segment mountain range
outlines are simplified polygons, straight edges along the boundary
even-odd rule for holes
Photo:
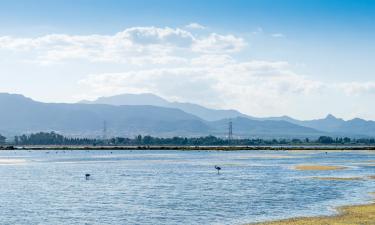
[[[214,121],[240,117],[255,121],[282,121],[301,126],[314,129],[314,130],[325,133],[334,135],[363,136],[375,136],[375,122],[358,118],[346,121],[329,114],[325,118],[313,120],[300,120],[294,119],[288,116],[272,117],[260,117],[262,118],[247,115],[235,110],[220,110],[207,108],[199,105],[190,103],[170,102],[153,94],[147,93],[145,94],[126,94],[108,97],[101,97],[94,101],[84,101],[84,103],[96,104],[129,105],[150,105],[175,108],[180,109],[186,112],[197,116],[204,120],[210,121]],[[267,123],[258,122],[265,125]]]
[[[371,137],[375,136],[375,122],[357,118],[352,120],[346,121],[330,115],[323,119],[313,120],[297,120],[286,116],[261,118],[253,117],[234,110],[222,110],[212,109],[191,103],[171,102],[152,94],[127,94],[108,97],[101,97],[94,101],[82,101],[78,103],[42,103],[23,96],[14,94],[0,93],[0,133],[10,136],[17,134],[45,131],[53,131],[72,136],[78,136],[95,137],[102,136],[105,122],[108,136],[132,136],[136,135],[171,136],[203,136],[207,135],[226,136],[229,122],[232,121],[234,137],[284,138],[318,137],[322,135],[359,137],[357,136]]]
[[[172,108],[176,108],[197,116],[204,120],[213,121],[230,118],[241,117],[252,118],[235,110],[224,110],[212,109],[201,106],[197,104],[177,102],[170,102],[156,95],[148,93],[144,93],[142,94],[125,94],[107,97],[101,97],[94,101],[82,101],[79,103],[92,104],[98,104],[123,105],[150,105],[164,107]]]

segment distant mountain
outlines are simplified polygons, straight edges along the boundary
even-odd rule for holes
[[[329,133],[334,136],[368,136],[375,137],[375,122],[373,121],[356,118],[351,120],[346,121],[329,114],[325,118],[321,119],[309,120],[296,120],[292,118],[286,116],[280,117],[276,117],[264,118],[264,120],[285,121],[298,125],[315,129],[320,131]]]
[[[342,119],[337,118],[330,114],[325,117],[327,118],[313,120],[299,121],[295,122],[295,123],[303,126],[310,127],[315,129],[322,130],[328,132],[337,132],[339,128],[345,124],[347,122]]]
[[[281,116],[279,117],[260,117],[255,119],[258,120],[264,120],[279,121],[285,121],[296,124],[297,123],[302,121],[300,121],[295,119],[288,116]]]
[[[55,131],[72,135],[93,136],[102,134],[103,122],[106,121],[108,125],[108,133],[112,135],[130,136],[138,134],[147,134],[160,136],[171,135],[189,135],[193,134],[198,135],[209,133],[209,126],[199,118],[193,115],[183,112],[182,110],[162,107],[148,106],[120,106],[85,104],[65,104],[45,103],[37,102],[19,95],[0,94],[0,124],[1,130],[7,130],[8,132],[17,133],[45,131]]]
[[[104,104],[75,104],[43,103],[34,101],[21,95],[0,94],[0,130],[18,134],[45,131],[55,131],[66,135],[85,136],[93,137],[102,135],[103,125],[104,121],[106,121],[109,136],[133,136],[137,134],[159,136],[200,136],[209,135],[226,136],[228,128],[229,119],[224,119],[216,121],[207,121],[179,109],[147,105],[119,105],[119,106]],[[268,121],[254,120],[242,117],[232,118],[234,135],[244,137],[271,137],[275,138],[288,137],[314,137],[325,133],[312,129],[297,125],[284,121]]]
[[[375,123],[374,121],[370,121],[357,118],[347,121],[339,126],[334,132],[338,133],[351,134],[360,134],[368,136],[375,137]]]
[[[161,106],[166,107],[169,103],[169,102],[162,98],[156,95],[148,93],[145,93],[141,94],[123,94],[114,96],[106,97],[101,97],[97,99],[94,101],[89,101],[85,100],[78,103],[91,104],[106,104],[119,106],[122,105],[144,105]]]
[[[169,104],[168,103],[168,107],[177,108],[197,116],[205,120],[209,121],[213,121],[230,118],[241,117],[252,119],[253,119],[253,117],[243,114],[238,111],[230,109],[225,110],[217,109],[212,109],[201,106],[196,104],[188,103],[173,102]]]
[[[325,118],[321,119],[309,120],[298,120],[291,118],[287,116],[263,118],[262,120],[285,121],[301,126],[312,128],[320,131],[325,132],[333,136],[340,136],[363,137],[375,137],[375,121],[368,120],[364,120],[359,118],[352,119],[347,121],[336,117],[330,114],[328,114]]]
[[[187,113],[192,114],[204,120],[213,122],[214,121],[223,120],[240,117],[249,119],[253,121],[282,121],[307,128],[311,128],[326,134],[334,136],[375,136],[375,122],[357,119],[346,121],[329,114],[326,118],[311,120],[298,120],[288,116],[274,117],[266,117],[262,118],[249,116],[238,111],[229,109],[227,110],[220,110],[207,108],[199,105],[190,103],[170,102],[158,96],[151,94],[125,94],[109,97],[103,97],[93,101],[85,101],[82,103],[98,104],[121,105],[151,105],[179,109]],[[274,135],[275,131],[269,131]],[[264,125],[268,123],[263,123]]]
[[[148,93],[143,94],[125,94],[107,97],[101,97],[96,100],[92,101],[82,101],[79,103],[92,104],[97,104],[122,105],[149,105],[165,107],[174,108],[180,109],[186,112],[197,116],[203,119],[208,121],[212,121],[229,118],[242,117],[253,118],[234,110],[224,110],[212,109],[201,106],[197,104],[176,102],[170,102],[156,95]]]
[[[268,120],[277,121],[277,120],[281,121],[285,121],[299,125],[312,128],[323,131],[328,132],[335,132],[339,127],[345,123],[345,121],[341,119],[339,119],[330,114],[325,118],[324,119],[308,120],[297,120],[287,116],[263,118],[263,120]]]
[[[327,135],[323,132],[321,132],[314,129],[301,126],[285,121],[269,120],[261,121],[263,120],[253,120],[246,118],[240,117],[232,119],[227,119],[211,122],[211,126],[214,127],[214,131],[225,131],[228,127],[229,120],[231,121],[235,129],[235,133],[240,136],[249,136],[246,134],[253,134],[253,137],[264,137],[271,138],[269,137],[290,138],[313,137],[317,137],[321,135]]]

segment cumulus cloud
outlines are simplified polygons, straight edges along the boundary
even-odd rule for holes
[[[214,86],[215,80],[210,75],[206,75],[206,70],[202,69],[186,68],[163,68],[161,69],[156,69],[137,71],[132,71],[121,73],[114,73],[90,75],[85,79],[81,80],[80,83],[95,89],[101,95],[116,93],[141,93],[150,92],[176,99],[181,99],[182,95],[184,99],[195,99],[208,100],[213,98],[216,93],[214,90]]]
[[[230,55],[224,54],[204,54],[197,57],[192,58],[191,61],[192,66],[199,66],[214,67],[218,67],[230,64],[232,64],[236,61]]]
[[[191,23],[187,25],[186,24],[186,28],[193,29],[205,29],[206,27],[198,23]]]
[[[221,35],[214,33],[212,33],[207,37],[200,39],[196,40],[193,47],[193,51],[207,53],[230,53],[237,52],[243,49],[246,45],[246,43],[244,39],[230,35]]]
[[[75,59],[83,59],[92,62],[110,62],[143,65],[148,63],[157,64],[169,64],[178,61],[183,61],[187,54],[194,54],[202,52],[219,54],[239,51],[247,44],[243,39],[232,35],[222,35],[214,33],[199,36],[184,29],[166,27],[162,28],[156,27],[133,27],[124,30],[113,35],[77,35],[55,34],[32,38],[19,38],[7,36],[0,37],[0,49],[18,52],[29,52],[34,62],[54,62]]]
[[[116,73],[101,73],[88,75],[79,81],[80,86],[86,90],[85,94],[94,97],[124,93],[136,93],[151,92],[167,98],[182,101],[194,102],[215,107],[224,107],[241,109],[247,112],[275,112],[279,109],[294,104],[291,99],[301,96],[317,96],[321,93],[327,91],[354,96],[365,94],[375,94],[375,82],[369,82],[325,83],[295,72],[293,66],[286,61],[248,60],[241,58],[239,53],[245,49],[248,44],[244,39],[233,34],[222,34],[199,31],[199,35],[193,32],[198,28],[197,24],[192,23],[187,29],[164,27],[132,27],[111,35],[78,35],[54,34],[31,38],[23,38],[7,36],[0,36],[0,51],[10,51],[20,55],[21,59],[46,64],[59,62],[64,63],[80,60],[84,61],[91,65],[100,64],[103,72],[105,67],[110,71],[121,71]],[[263,33],[263,29],[259,28],[257,33]],[[273,34],[274,37],[281,37],[281,34]],[[117,63],[112,67],[106,63]]]
[[[120,40],[129,40],[132,44],[149,45],[170,45],[178,47],[190,47],[194,40],[194,36],[189,32],[178,28],[174,29],[168,27],[164,28],[150,27],[134,27],[125,30],[116,34],[115,37]]]
[[[322,84],[295,73],[291,70],[291,66],[285,62],[252,61],[244,62],[237,62],[228,56],[218,56],[206,55],[192,61],[183,67],[131,71],[120,73],[92,74],[81,80],[80,84],[95,90],[98,96],[105,95],[110,95],[116,93],[134,93],[151,92],[172,99],[183,101],[195,102],[206,105],[226,107],[234,107],[233,104],[242,106],[262,108],[271,106],[275,107],[291,94],[305,95],[317,91],[322,88]],[[218,61],[209,59],[216,57]]]

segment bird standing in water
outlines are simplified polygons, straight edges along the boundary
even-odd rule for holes
[[[215,166],[216,171],[217,169],[218,174],[220,174],[221,167],[220,167],[216,165]]]

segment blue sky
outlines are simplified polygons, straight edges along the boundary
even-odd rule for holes
[[[196,102],[203,105],[220,108],[235,108],[249,114],[258,116],[289,115],[299,118],[318,118],[330,113],[345,118],[362,117],[375,120],[375,108],[371,103],[375,93],[374,69],[375,61],[375,30],[373,26],[375,19],[375,1],[302,0],[214,1],[171,1],[107,1],[89,0],[51,1],[0,1],[0,91],[24,94],[38,100],[52,102],[74,102],[84,98],[92,99],[101,96],[127,92],[131,93],[152,92],[170,100]]]
[[[45,0],[25,1],[1,1],[1,23],[4,27],[3,31],[18,33],[23,33],[27,27],[45,27],[45,31],[49,32],[55,29],[65,32],[85,33],[98,32],[112,32],[136,24],[140,26],[158,25],[163,26],[175,26],[188,23],[193,20],[215,27],[227,30],[247,32],[248,28],[255,27],[262,25],[272,29],[281,29],[292,32],[303,31],[307,35],[317,32],[325,32],[336,35],[354,31],[360,31],[369,34],[373,33],[371,27],[374,16],[374,11],[375,2],[366,0],[353,1],[343,0],[267,0],[223,1],[207,0],[203,1],[195,0],[184,1],[160,0],[117,1],[89,0],[79,0],[51,1]]]

